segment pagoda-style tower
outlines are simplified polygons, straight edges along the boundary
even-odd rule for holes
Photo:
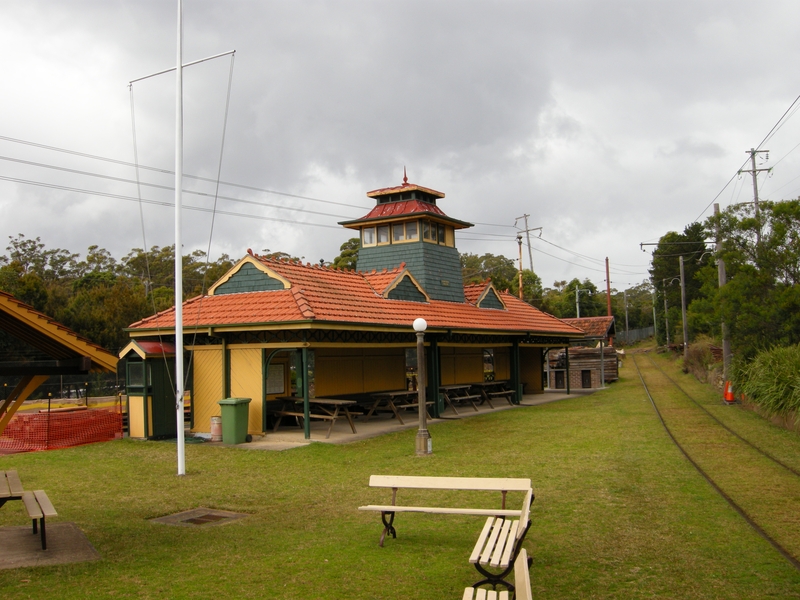
[[[358,272],[396,268],[403,262],[431,299],[459,302],[465,302],[460,256],[455,244],[455,230],[472,227],[471,223],[457,220],[447,216],[437,205],[437,201],[445,197],[443,193],[408,182],[404,169],[403,184],[397,187],[385,188],[368,192],[367,196],[376,199],[377,204],[369,214],[359,219],[339,223],[345,227],[359,231],[361,242],[357,265]]]

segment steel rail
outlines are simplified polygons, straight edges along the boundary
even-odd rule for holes
[[[711,486],[751,527],[757,533],[771,545],[796,569],[800,572],[800,561],[791,554],[784,548],[762,528],[756,522],[736,501],[731,498],[689,454],[676,438],[665,421],[654,399],[651,394],[637,363],[635,355],[631,354],[636,370],[645,391],[663,427],[674,444],[686,458]]]
[[[685,389],[660,367],[648,356],[649,361],[657,369],[676,387],[690,400],[727,431],[742,441],[761,454],[792,473],[800,478],[800,471],[786,464],[779,459],[763,449],[754,444],[732,429],[713,414],[688,393]]]

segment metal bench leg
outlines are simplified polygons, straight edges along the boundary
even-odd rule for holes
[[[47,549],[46,537],[45,520],[43,516],[40,520],[41,538],[42,551]]]
[[[395,512],[385,512],[381,512],[382,521],[384,525],[384,529],[380,537],[379,544],[380,547],[383,547],[385,538],[387,533],[390,533],[395,540],[396,538],[396,531],[393,526],[393,522],[395,514]],[[386,517],[387,513],[389,515],[389,519],[387,523]]]

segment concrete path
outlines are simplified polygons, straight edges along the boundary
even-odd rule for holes
[[[305,439],[303,430],[300,426],[283,424],[277,432],[270,432],[265,435],[255,436],[252,442],[236,445],[236,447],[254,450],[271,450],[278,451],[305,446],[313,442],[340,444],[350,443],[394,432],[418,428],[418,417],[412,410],[401,414],[405,425],[400,425],[391,413],[382,413],[377,416],[373,416],[365,423],[362,416],[357,416],[354,420],[357,433],[353,434],[345,418],[337,419],[330,437],[326,440],[325,435],[329,425],[328,421],[311,420],[311,441]],[[479,406],[477,412],[469,405],[457,406],[458,416],[448,407],[440,419],[428,419],[428,423],[434,424],[457,419],[466,418],[500,410],[513,410],[571,398],[581,397],[592,393],[597,390],[580,389],[568,394],[563,390],[546,391],[542,394],[524,395],[520,406],[512,406],[501,400],[494,401],[496,409],[491,409],[487,404]],[[208,442],[209,444],[223,446],[222,442]]]

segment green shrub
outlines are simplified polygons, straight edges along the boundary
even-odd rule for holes
[[[758,353],[752,361],[737,370],[736,377],[737,390],[743,392],[749,400],[763,409],[768,415],[785,417],[797,414],[800,409],[800,345],[787,347],[776,348]]]

